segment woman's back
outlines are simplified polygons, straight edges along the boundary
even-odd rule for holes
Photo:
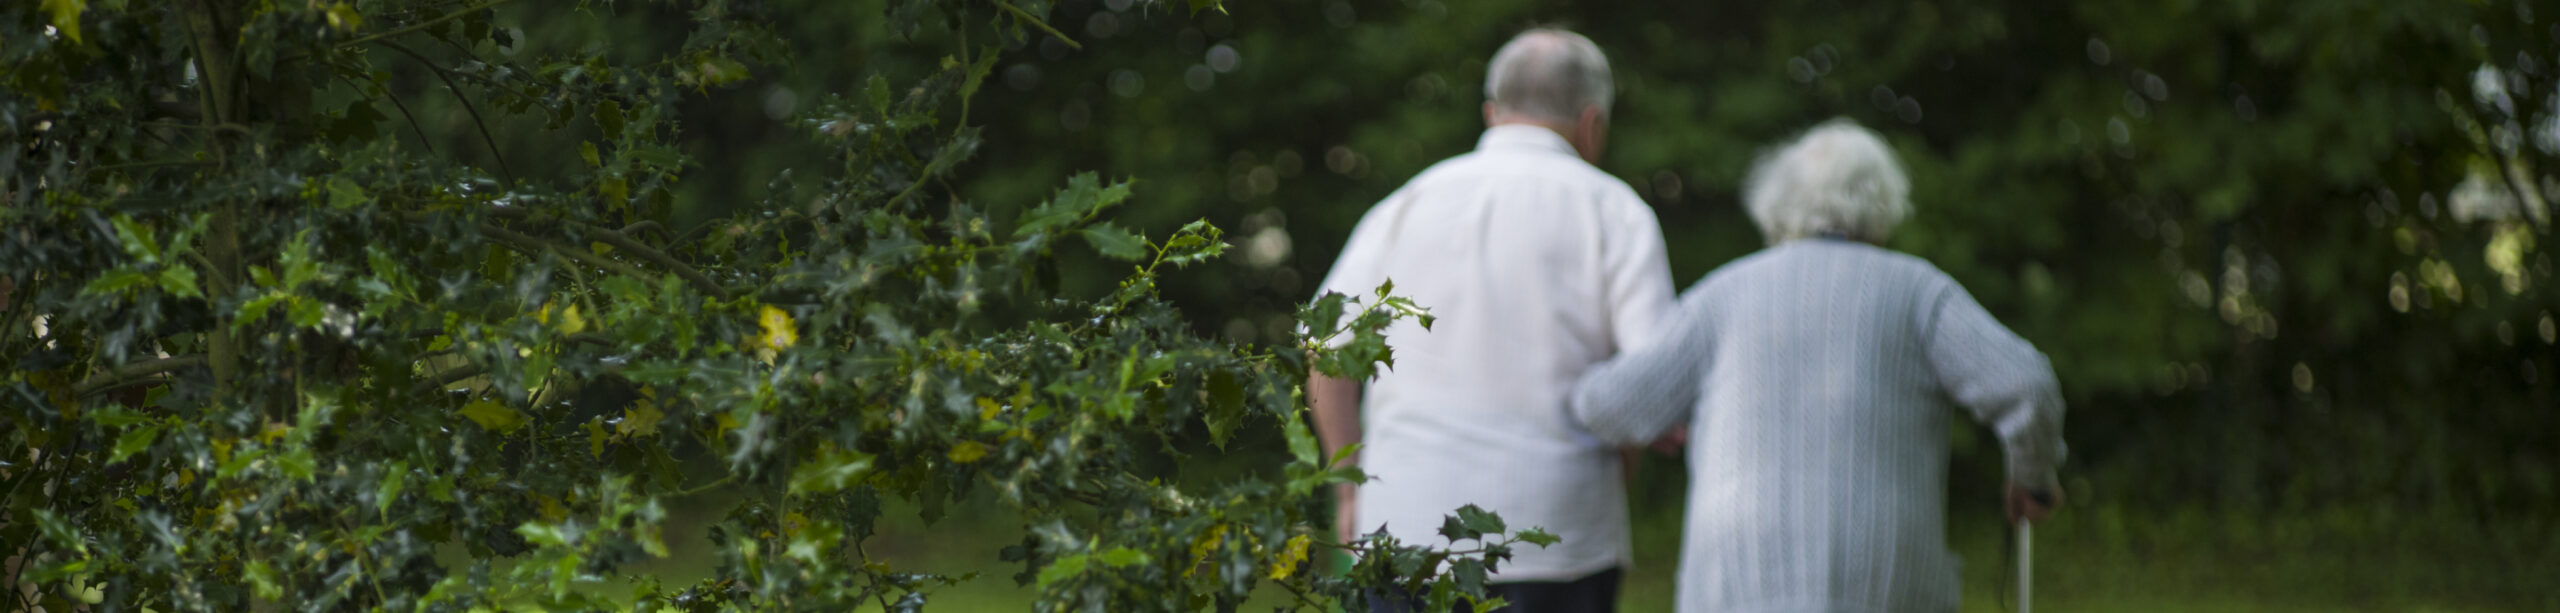
[[[1941,540],[1949,411],[1939,396],[1922,341],[1930,304],[1950,283],[1939,271],[1916,259],[1855,242],[1799,240],[1736,262],[1713,275],[1696,289],[1714,339],[1692,428],[1690,514],[1683,605],[1684,610],[1760,610],[1953,609],[1954,565]]]
[[[1682,611],[1954,611],[1958,602],[1957,561],[1943,542],[1950,399],[1994,427],[2009,446],[2013,469],[2046,480],[2060,455],[2060,402],[2045,358],[1990,317],[1946,275],[1919,259],[1857,242],[1812,239],[1791,241],[1723,266],[1684,295],[1674,333],[1660,345],[1619,358],[1587,375],[1575,391],[1575,416],[1598,436],[1613,441],[1643,440],[1679,417],[1691,421],[1691,488],[1680,585]]]

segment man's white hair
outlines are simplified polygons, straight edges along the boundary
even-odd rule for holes
[[[1535,27],[1516,36],[1497,52],[1490,64],[1486,84],[1487,99],[1494,108],[1533,120],[1568,123],[1578,120],[1583,108],[1596,107],[1606,117],[1614,94],[1610,69],[1602,51],[1585,37],[1567,30]]]
[[[1845,118],[1824,122],[1761,157],[1748,175],[1744,192],[1746,209],[1771,244],[1807,237],[1831,235],[1880,242],[1911,213],[1908,180],[1891,148],[1876,134]]]

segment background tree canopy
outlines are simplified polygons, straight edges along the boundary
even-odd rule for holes
[[[2560,177],[2560,11],[2526,2],[1617,3],[1277,0],[1204,10],[1127,1],[538,3],[368,2],[232,10],[218,37],[186,18],[205,6],[49,0],[0,7],[0,129],[8,130],[5,244],[10,484],[85,497],[11,495],[5,542],[36,542],[49,573],[91,581],[175,567],[208,574],[150,586],[262,577],[297,595],[387,577],[380,602],[563,602],[546,563],[637,558],[654,496],[730,477],[767,487],[720,528],[726,568],[693,596],[793,594],[792,539],[861,542],[867,496],[937,501],[1011,477],[1074,498],[1073,474],[1139,474],[1102,492],[1271,486],[1238,520],[1097,514],[1145,505],[1114,498],[1039,517],[1024,571],[1125,548],[1148,559],[1035,582],[1058,604],[1172,588],[1232,603],[1236,579],[1282,567],[1322,462],[1290,451],[1301,307],[1360,213],[1428,164],[1473,147],[1485,60],[1505,38],[1534,23],[1574,27],[1609,51],[1621,89],[1607,168],[1651,199],[1683,282],[1760,246],[1735,192],[1758,148],[1842,115],[1886,133],[1912,171],[1918,214],[1890,244],[1943,267],[2056,362],[2071,403],[2069,489],[2091,550],[2153,556],[2145,540],[2267,542],[2278,556],[2320,540],[2371,542],[2386,556],[2435,541],[2523,578],[2560,568],[2560,363],[2549,217]],[[962,433],[1028,405],[1087,401],[1099,422]],[[1960,430],[1957,500],[1989,500],[1997,450]],[[1241,561],[1217,577],[1141,575],[1202,541]],[[849,598],[915,593],[897,569],[841,568]],[[2560,606],[2528,581],[2463,585],[2499,606]],[[1117,384],[1141,348],[1178,356],[1146,394]],[[533,548],[489,566],[436,565],[430,547],[479,542],[481,558]],[[819,497],[789,488],[796,469],[827,466],[849,481]],[[1637,496],[1676,506],[1677,467],[1661,463]],[[216,547],[256,521],[322,530]],[[552,545],[513,530],[575,520],[590,534]],[[227,342],[239,364],[184,362]],[[1065,344],[1030,344],[1044,321],[1071,335]],[[1118,546],[1104,527],[1162,526]],[[1256,536],[1200,540],[1224,520]],[[485,591],[435,600],[439,579]],[[387,434],[450,429],[430,446]],[[1025,379],[1047,400],[1009,404]],[[972,472],[1040,457],[1034,471]],[[803,430],[849,411],[865,423]],[[19,449],[72,449],[50,465]],[[388,501],[373,514],[313,510]],[[237,61],[196,68],[200,48]],[[782,372],[837,378],[790,386]]]
[[[1621,91],[1606,168],[1647,194],[1664,223],[1677,278],[1688,280],[1761,244],[1738,205],[1737,184],[1758,149],[1832,116],[1848,116],[1888,134],[1913,172],[1918,215],[1891,243],[1942,266],[2055,360],[2073,404],[2074,491],[2090,502],[2278,512],[2343,507],[2550,521],[2560,498],[2553,308],[2549,207],[2560,137],[2553,78],[2560,61],[2560,14],[2525,3],[1992,2],[1873,6],[1831,2],[1697,3],[1636,8],[1537,2],[1307,2],[1231,6],[1232,15],[1196,19],[1068,1],[1058,21],[1087,25],[1082,53],[1049,42],[996,68],[1005,85],[990,131],[1052,146],[991,151],[973,192],[1008,201],[1037,188],[1023,178],[1082,168],[1134,174],[1160,195],[1129,213],[1152,228],[1200,215],[1238,231],[1241,263],[1191,274],[1167,291],[1201,329],[1246,341],[1275,337],[1364,209],[1424,166],[1473,146],[1485,59],[1506,37],[1533,23],[1561,23],[1588,34],[1611,54]]]
[[[1006,506],[1030,535],[985,557],[1013,564],[1047,610],[1232,610],[1263,584],[1316,609],[1376,589],[1415,589],[1441,606],[1474,597],[1514,547],[1552,545],[1555,537],[1468,506],[1454,510],[1435,548],[1383,536],[1319,544],[1320,490],[1361,475],[1318,452],[1297,391],[1311,369],[1358,378],[1386,361],[1382,327],[1427,312],[1387,293],[1310,302],[1298,340],[1244,348],[1203,339],[1155,291],[1160,276],[1223,255],[1223,231],[1204,222],[1144,235],[1110,220],[1134,191],[1088,172],[1000,217],[958,199],[948,175],[986,143],[968,117],[1001,47],[1049,28],[1037,13],[1002,2],[905,2],[887,13],[890,35],[948,37],[912,72],[883,68],[794,114],[786,125],[814,153],[803,167],[775,173],[754,206],[679,225],[677,190],[711,160],[686,153],[688,105],[802,54],[769,29],[789,16],[761,4],[714,1],[628,7],[637,31],[676,34],[639,53],[534,43],[521,23],[614,25],[613,7],[527,6],[507,14],[488,2],[16,4],[6,10],[0,115],[9,131],[4,282],[7,433],[5,543],[12,610],[489,609],[921,609],[935,589],[973,579],[905,570],[864,550],[887,504],[919,506],[926,517],[977,490]],[[716,488],[733,503],[711,531],[715,571],[668,585],[632,564],[669,555],[666,501]],[[1286,440],[1283,458],[1211,479],[1185,473],[1179,459],[1222,449],[1241,430]],[[1087,296],[1056,292],[1059,252],[1093,253],[1119,271],[1115,288]],[[1337,548],[1365,553],[1349,573],[1318,573],[1310,559]]]

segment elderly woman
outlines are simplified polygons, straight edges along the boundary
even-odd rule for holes
[[[2062,408],[2054,375],[2042,354],[1996,321],[1951,278],[1923,260],[1876,246],[1909,213],[1908,182],[1889,148],[1874,134],[1846,120],[1833,120],[1763,157],[1748,178],[1745,205],[1772,246],[1719,268],[1685,294],[1669,337],[1590,370],[1575,386],[1570,411],[1593,434],[1612,443],[1641,444],[1684,421],[1690,424],[1692,476],[1677,600],[1681,611],[1956,611],[1959,562],[1943,543],[1950,403],[1997,430],[2008,459],[2008,513],[2012,519],[2039,519],[2054,503],[2055,466],[2063,459]]]

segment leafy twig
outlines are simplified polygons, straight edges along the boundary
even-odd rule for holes
[[[618,231],[626,235],[635,235],[644,230],[655,231],[659,233],[661,237],[666,237],[666,232],[664,227],[654,220],[642,220],[625,226]]]
[[[691,488],[675,492],[671,496],[678,497],[689,496],[713,489],[730,483],[735,478],[735,473],[730,473],[710,482]]]
[[[475,127],[496,160],[501,172],[505,174],[508,184],[514,184],[516,180],[500,149],[486,126],[485,118],[479,113],[467,94],[457,86],[447,74],[449,71],[417,52],[399,44],[383,40],[382,45],[409,56],[429,68],[431,73],[447,86],[474,121]]]
[[[1004,0],[997,0],[996,5],[1000,8],[1014,15],[1018,20],[1030,23],[1073,48],[1081,51],[1081,45],[1038,17],[1034,16]]]
[[[433,392],[459,381],[480,375],[486,372],[484,368],[475,364],[466,365],[441,372],[418,384],[412,388],[412,395],[422,395]]]
[[[195,160],[161,160],[97,166],[90,170],[94,172],[102,172],[118,170],[167,166],[214,166],[218,162]]]
[[[114,385],[118,382],[166,373],[185,368],[204,364],[207,358],[202,354],[187,355],[128,363],[111,369],[107,372],[84,379],[73,387],[75,394],[87,394],[93,391]]]
[[[213,131],[233,131],[245,135],[253,136],[254,132],[245,126],[235,123],[193,124],[163,121],[142,121],[137,123],[141,125],[160,127]]]
[[[475,6],[407,26],[340,42],[336,45],[342,47],[359,45],[422,30],[455,19],[509,2],[514,0],[489,0]]]
[[[726,301],[730,296],[725,289],[705,275],[662,251],[633,239],[624,233],[599,227],[576,224],[616,248],[624,249],[667,269],[695,285],[697,289],[720,300]]]
[[[551,251],[565,258],[591,265],[636,278],[650,278],[646,272],[627,264],[598,256],[587,251],[504,229],[494,225],[483,223],[477,228],[481,234],[530,252]]]
[[[678,234],[667,242],[667,246],[671,248],[683,245],[699,237],[719,224],[717,220],[701,222]]]
[[[387,95],[383,98],[388,98],[408,122],[413,131],[427,151],[429,155],[436,155],[431,140],[424,132],[419,122],[406,106],[395,96]],[[368,101],[372,101],[374,97],[365,92],[364,88],[341,74],[335,75]]]
[[[1281,586],[1291,592],[1299,602],[1318,610],[1327,610],[1327,608],[1313,601],[1310,596],[1304,589],[1286,581],[1275,581],[1274,583]]]

